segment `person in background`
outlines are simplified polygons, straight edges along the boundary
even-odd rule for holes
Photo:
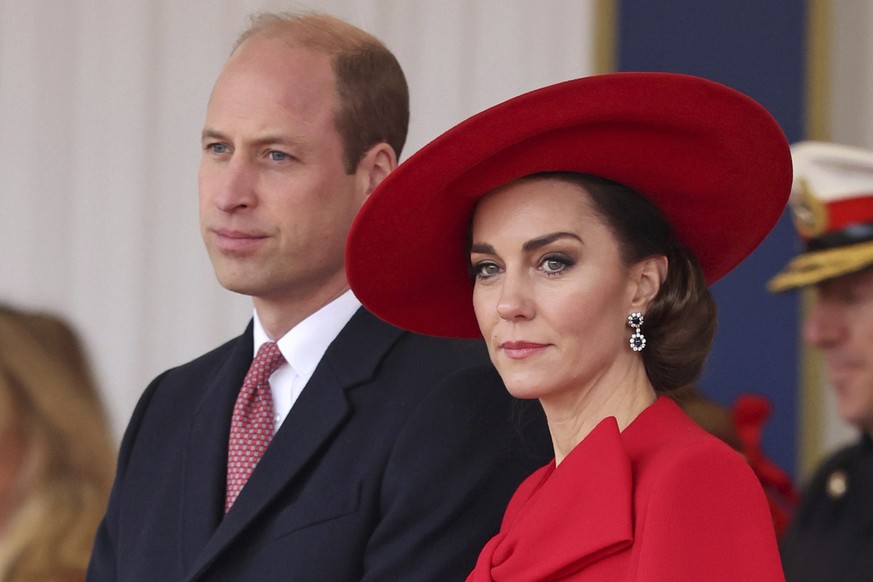
[[[114,471],[115,447],[84,350],[75,332],[64,320],[49,314],[23,311],[4,305],[0,307],[0,470],[0,582],[78,582],[83,579],[98,524],[105,510]]]
[[[742,452],[743,444],[738,433],[733,411],[730,407],[724,406],[705,395],[703,391],[695,386],[690,385],[675,389],[670,395],[689,417],[709,433],[717,437],[736,450]]]
[[[253,299],[254,317],[242,335],[198,359],[159,375],[146,390],[134,412],[121,448],[118,473],[107,514],[98,534],[88,581],[389,581],[442,582],[460,579],[473,565],[479,548],[495,533],[512,490],[541,462],[535,442],[548,446],[548,434],[539,411],[529,417],[506,393],[481,344],[414,335],[386,324],[362,308],[348,286],[344,269],[344,244],[353,218],[368,195],[395,167],[406,137],[409,112],[407,86],[399,64],[383,43],[354,26],[325,14],[260,14],[236,44],[213,89],[206,111],[199,178],[201,232],[220,284]]]
[[[821,351],[841,417],[860,431],[859,442],[837,451],[823,462],[803,489],[799,509],[780,545],[786,577],[790,582],[869,581],[873,573],[873,371],[873,151],[831,143],[809,141],[793,144],[794,182],[790,205],[796,229],[803,242],[803,251],[767,284],[770,290],[778,293],[801,288],[813,288],[814,298],[803,325],[803,341]]]
[[[469,582],[620,581],[779,581],[783,579],[773,526],[761,485],[742,456],[693,422],[666,393],[692,383],[703,366],[715,328],[715,304],[707,286],[738,264],[762,241],[784,211],[792,182],[788,145],[778,124],[758,103],[725,86],[697,77],[664,73],[617,73],[576,79],[527,93],[476,115],[431,142],[388,176],[363,206],[352,227],[347,246],[347,270],[352,289],[375,314],[406,329],[452,337],[484,337],[493,362],[512,395],[541,402],[554,444],[554,460],[524,481],[509,503],[500,532],[483,548]]]

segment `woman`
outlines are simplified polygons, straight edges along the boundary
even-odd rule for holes
[[[0,579],[4,582],[76,582],[83,581],[97,526],[105,510],[114,471],[114,447],[87,361],[77,337],[66,323],[50,315],[24,312],[0,306],[0,440],[3,444],[0,454]]]
[[[429,144],[390,175],[363,206],[347,242],[347,268],[352,289],[371,311],[398,326],[433,335],[485,338],[492,359],[510,392],[520,398],[539,398],[548,419],[556,459],[529,477],[509,503],[500,532],[483,549],[469,581],[640,580],[783,580],[773,528],[761,486],[742,457],[693,423],[664,393],[692,383],[701,370],[714,333],[715,307],[707,286],[733,268],[759,244],[782,214],[791,184],[790,154],[784,136],[773,118],[753,100],[719,84],[690,76],[658,73],[618,73],[575,80],[528,93],[474,116]]]

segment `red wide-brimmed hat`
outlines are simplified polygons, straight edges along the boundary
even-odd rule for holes
[[[670,73],[611,73],[572,80],[529,92],[483,111],[442,134],[405,161],[374,190],[354,221],[346,247],[346,266],[350,286],[364,305],[379,317],[402,328],[431,335],[454,337],[481,337],[473,310],[467,241],[472,212],[478,200],[492,189],[529,174],[564,171],[597,175],[629,186],[651,200],[667,218],[681,243],[695,254],[709,283],[716,281],[748,256],[772,229],[786,206],[792,183],[791,156],[786,138],[774,118],[758,102],[726,86],[697,77]]]

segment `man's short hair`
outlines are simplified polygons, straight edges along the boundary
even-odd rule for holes
[[[406,139],[409,120],[409,95],[405,76],[395,56],[374,36],[340,19],[326,14],[313,12],[285,12],[281,13],[259,13],[251,16],[251,24],[236,41],[233,51],[251,37],[274,36],[287,41],[290,45],[323,52],[330,55],[339,99],[339,109],[335,113],[335,124],[344,146],[344,164],[349,175],[354,172],[358,163],[372,146],[382,142],[388,143],[399,157]]]

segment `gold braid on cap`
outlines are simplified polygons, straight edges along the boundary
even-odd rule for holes
[[[774,277],[768,282],[767,287],[769,291],[776,293],[796,288],[815,284],[825,280],[859,271],[873,263],[873,240],[852,245],[807,253],[795,257],[788,265],[785,270]]]

